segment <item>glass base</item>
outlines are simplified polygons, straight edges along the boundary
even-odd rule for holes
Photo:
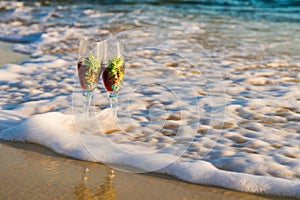
[[[118,94],[114,92],[112,93],[110,93],[109,96],[110,106],[112,110],[113,114],[113,117],[116,121],[117,117],[117,110],[118,98]]]

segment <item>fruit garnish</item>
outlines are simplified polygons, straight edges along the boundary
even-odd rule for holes
[[[109,59],[109,63],[103,75],[105,85],[108,91],[115,91],[117,92],[120,88],[123,81],[124,73],[124,58],[122,57],[118,57],[118,56],[114,58],[110,60]]]
[[[124,58],[120,57],[115,57],[117,58],[112,59],[109,61],[109,65],[106,67],[110,69],[110,76],[117,76],[118,72],[120,72],[120,68],[123,66]]]

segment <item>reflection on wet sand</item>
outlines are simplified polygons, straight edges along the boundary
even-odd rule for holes
[[[88,175],[89,169],[85,168],[82,174],[82,177],[79,184],[75,186],[74,191],[74,199],[77,200],[115,200],[115,190],[114,183],[113,181],[115,176],[114,169],[109,169],[106,176],[105,175],[104,183],[99,186],[94,190],[94,189],[89,187],[88,184]]]

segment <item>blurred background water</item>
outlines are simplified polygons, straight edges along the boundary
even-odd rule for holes
[[[1,16],[0,20],[1,26],[0,39],[25,42],[37,40],[41,34],[50,31],[54,34],[56,28],[58,30],[55,34],[63,40],[61,28],[74,28],[72,37],[67,37],[63,42],[70,47],[64,47],[53,40],[52,44],[57,46],[49,48],[50,43],[39,49],[45,52],[63,52],[70,51],[75,52],[76,48],[71,46],[77,45],[78,37],[83,36],[105,38],[109,35],[125,30],[148,26],[166,27],[178,30],[197,40],[202,45],[213,55],[226,59],[234,57],[245,58],[244,62],[274,59],[274,55],[279,59],[291,58],[291,60],[299,60],[299,45],[300,17],[300,0],[249,0],[245,1],[229,0],[172,1],[168,0],[161,0],[133,1],[129,0],[119,1],[86,1],[69,0],[65,1],[33,1],[17,2],[13,5],[2,2],[0,9]],[[17,46],[14,50],[32,53],[35,47],[31,46],[26,49]],[[20,39],[11,35],[16,35],[28,34]]]

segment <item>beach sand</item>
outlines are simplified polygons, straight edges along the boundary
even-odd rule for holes
[[[29,58],[29,55],[24,54],[13,51],[13,44],[11,43],[4,42],[0,42],[0,67],[5,64],[8,63],[18,63],[23,60],[25,60]]]
[[[82,199],[83,196],[90,197],[94,195],[102,196],[104,195],[99,188],[103,187],[106,177],[111,169],[101,164],[76,160],[56,154],[50,150],[39,145],[26,143],[0,141],[0,156],[1,160],[0,171],[0,179],[1,181],[0,194],[1,199]],[[111,187],[116,200],[127,199],[185,199],[190,200],[195,199],[208,199],[212,200],[216,199],[241,199],[245,200],[280,199],[284,197],[278,197],[264,196],[233,191],[225,189],[192,184],[180,181],[168,176],[158,175],[153,173],[149,174],[134,174],[116,171]],[[87,176],[84,177],[86,169],[88,169]]]

